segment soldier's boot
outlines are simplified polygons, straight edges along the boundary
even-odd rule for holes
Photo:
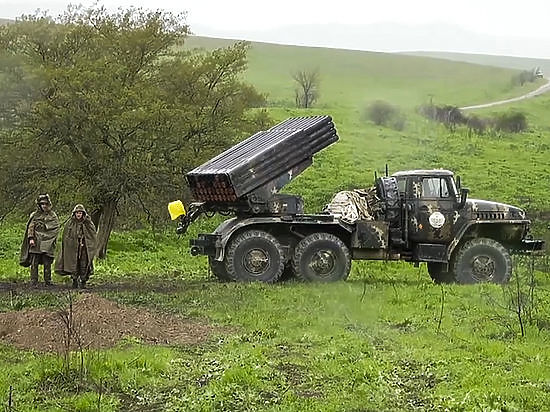
[[[48,263],[44,264],[44,282],[46,286],[50,286],[52,285],[51,276],[51,263]]]
[[[77,289],[79,285],[78,283],[78,279],[77,277],[73,277],[72,280],[72,287],[73,289]]]
[[[31,263],[30,271],[31,285],[33,286],[37,286],[38,282],[38,264],[37,259],[33,257]]]
[[[80,280],[80,288],[82,289],[86,289],[86,281],[87,283],[86,279],[82,278]]]

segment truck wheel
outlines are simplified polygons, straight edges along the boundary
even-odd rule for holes
[[[486,238],[477,238],[468,241],[460,248],[453,260],[453,271],[458,283],[469,284],[484,282],[505,283],[509,280],[512,270],[512,262],[508,250],[498,242],[492,239]]]
[[[435,262],[427,262],[428,273],[434,282],[439,284],[444,283],[451,283],[455,281],[455,279],[452,271],[448,270],[444,270],[445,265],[443,263]]]
[[[281,246],[275,237],[266,232],[258,230],[249,230],[239,235],[231,241],[226,253],[225,266],[228,275],[232,280],[248,282],[255,281],[260,281],[268,283],[274,283],[281,277],[284,267],[284,254]]]
[[[348,277],[351,266],[351,259],[349,250],[342,240],[332,234],[324,233],[314,233],[301,240],[296,247],[293,258],[293,266],[297,277],[302,280],[307,281],[314,281],[329,282],[333,281],[344,280]]]
[[[213,275],[223,282],[227,282],[232,280],[230,276],[228,274],[224,262],[215,260],[212,256],[208,256],[208,262]]]

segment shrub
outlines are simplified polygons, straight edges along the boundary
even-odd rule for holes
[[[523,113],[519,112],[511,112],[507,113],[503,113],[495,117],[494,122],[494,130],[515,133],[519,133],[525,131],[528,126],[527,118]]]
[[[377,125],[390,127],[396,130],[404,130],[406,119],[405,117],[398,108],[382,100],[377,100],[369,105],[366,110],[366,117]]]
[[[483,134],[488,127],[490,123],[491,122],[487,119],[481,118],[475,115],[472,115],[467,118],[467,126],[470,132],[473,132],[480,135]]]
[[[423,116],[432,120],[442,123],[447,127],[453,130],[455,126],[461,124],[467,124],[468,119],[460,110],[457,106],[448,105],[438,106],[431,104],[423,105],[418,108],[418,112]]]

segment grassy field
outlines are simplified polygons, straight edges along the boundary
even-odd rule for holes
[[[319,106],[332,110],[342,108],[349,112],[362,111],[365,103],[378,99],[387,100],[407,110],[412,110],[418,105],[432,100],[436,103],[454,104],[459,106],[490,101],[519,94],[533,85],[522,88],[512,88],[511,81],[514,70],[435,59],[395,54],[291,46],[260,43],[252,43],[252,49],[249,55],[249,69],[246,79],[268,95],[273,106],[293,107],[294,103],[294,86],[290,75],[297,70],[318,68],[321,76],[321,95]],[[186,42],[186,47],[210,49],[229,45],[234,41],[191,36]]]
[[[10,385],[15,389],[13,400],[20,410],[96,410],[99,398],[102,410],[137,410],[164,411],[201,410],[340,411],[415,410],[546,410],[550,381],[549,352],[545,349],[550,335],[548,319],[549,282],[545,274],[537,272],[536,307],[523,338],[513,304],[514,284],[504,288],[492,285],[460,286],[439,286],[432,283],[424,267],[416,268],[403,264],[355,263],[350,281],[344,283],[313,285],[290,281],[276,286],[257,284],[220,284],[209,278],[205,260],[184,256],[182,243],[168,232],[154,241],[148,232],[114,234],[113,248],[107,261],[99,263],[92,284],[94,292],[117,302],[192,318],[206,318],[214,326],[229,327],[229,331],[215,334],[205,345],[151,347],[128,337],[113,349],[85,352],[85,373],[79,373],[79,358],[76,353],[68,372],[60,356],[16,350],[6,345],[0,346],[0,393],[5,403]],[[39,306],[57,310],[65,295],[63,290],[35,292],[20,288],[2,295],[0,311],[25,310]],[[11,234],[10,247],[16,247],[16,227],[2,232]],[[19,281],[26,275],[22,270],[16,277]]]
[[[38,353],[0,344],[0,405],[7,407],[11,385],[14,411],[102,410],[147,411],[359,411],[400,410],[505,411],[550,410],[550,331],[550,283],[545,272],[517,268],[525,333],[522,337],[517,312],[517,285],[438,286],[431,282],[424,266],[417,268],[401,263],[355,262],[348,283],[313,285],[290,281],[274,286],[255,284],[219,284],[210,277],[205,259],[188,255],[187,240],[200,231],[211,231],[220,219],[200,220],[182,240],[169,231],[154,234],[144,231],[114,233],[107,259],[97,263],[92,285],[93,292],[121,303],[197,319],[225,328],[200,345],[151,346],[129,336],[113,349],[84,352],[84,371],[76,354],[68,367],[59,355]],[[549,96],[513,105],[513,109],[527,112],[531,128],[526,133],[476,136],[459,129],[453,132],[417,116],[415,107],[432,99],[437,103],[463,105],[521,94],[524,90],[510,87],[511,70],[398,55],[254,44],[246,79],[268,95],[270,115],[277,121],[293,115],[331,113],[342,140],[316,157],[314,165],[284,190],[302,194],[310,211],[318,210],[338,189],[371,185],[375,170],[419,168],[446,167],[460,173],[473,196],[514,203],[534,211],[550,210],[548,153],[550,146]],[[29,273],[16,265],[24,222],[0,223],[0,306],[0,311],[27,310],[36,307],[57,308],[67,292],[63,289],[29,291],[23,284]],[[293,89],[290,72],[305,66],[319,67],[322,75],[321,100],[315,110],[292,109]],[[408,118],[403,131],[376,126],[362,117],[365,106],[377,98],[400,106]],[[192,38],[187,44],[209,48],[225,44],[222,40]],[[55,276],[55,283],[68,282]]]

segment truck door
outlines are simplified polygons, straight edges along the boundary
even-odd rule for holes
[[[414,176],[410,178],[408,187],[409,219],[409,239],[417,243],[449,243],[452,239],[452,234],[453,222],[457,205],[457,200],[453,182],[450,176]]]

